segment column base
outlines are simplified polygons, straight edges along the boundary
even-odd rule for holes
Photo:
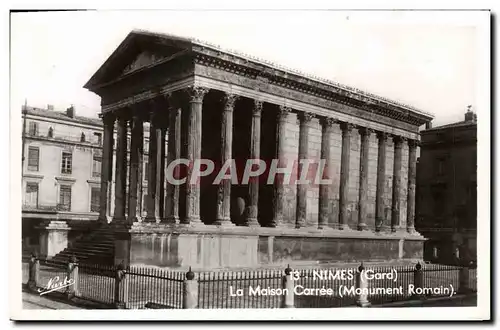
[[[367,225],[364,223],[359,223],[358,226],[357,230],[359,231],[363,231],[368,230]]]
[[[224,227],[231,227],[236,225],[233,223],[232,223],[230,218],[224,218],[222,219],[216,219],[214,223],[213,224],[217,226]]]
[[[144,220],[142,216],[135,216],[128,218],[128,220],[127,221],[132,224],[133,223],[139,222],[143,222]]]
[[[350,231],[352,230],[349,226],[348,224],[339,224],[338,227],[339,230]]]
[[[143,222],[150,223],[160,223],[161,221],[161,219],[160,218],[156,216],[150,217],[146,216],[148,217],[144,218]]]
[[[200,220],[202,219],[198,218],[190,217],[192,218],[187,218],[182,220],[180,223],[180,225],[189,226],[199,226],[206,225]]]
[[[180,222],[180,218],[177,216],[169,216],[167,217],[166,217],[164,222],[166,223],[173,224],[179,224]]]
[[[249,227],[260,227],[260,225],[257,219],[258,218],[247,218],[243,224],[240,226]]]

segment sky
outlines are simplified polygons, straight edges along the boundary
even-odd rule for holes
[[[108,11],[88,12],[16,13],[11,15],[11,107],[18,108],[27,101],[28,105],[42,107],[52,104],[56,110],[63,110],[73,104],[78,115],[96,117],[100,110],[100,98],[82,87],[133,28],[201,39],[228,49],[246,53],[278,63],[282,65],[364,90],[414,106],[435,116],[434,126],[462,120],[468,104],[479,114],[490,109],[477,109],[478,67],[479,56],[477,18],[464,12],[412,12],[282,11]]]

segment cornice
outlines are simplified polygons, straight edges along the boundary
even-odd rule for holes
[[[361,109],[369,113],[374,113],[378,114],[414,125],[419,126],[431,120],[432,116],[412,107],[398,103],[352,88],[348,89],[339,84],[334,85],[333,82],[328,83],[302,76],[297,73],[291,73],[278,68],[273,68],[267,67],[263,64],[256,63],[247,59],[239,58],[235,55],[227,54],[201,47],[192,49],[195,51],[194,58],[195,64],[207,66],[244,76],[255,80],[255,88],[260,90],[259,85],[264,84],[271,84],[289,89],[298,91]]]

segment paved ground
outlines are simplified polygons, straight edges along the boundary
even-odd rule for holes
[[[50,299],[44,297],[39,295],[26,292],[22,292],[23,309],[58,309],[56,310],[63,309],[81,309],[81,308],[68,304]]]

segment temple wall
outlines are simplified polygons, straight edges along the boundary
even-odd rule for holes
[[[172,231],[159,229],[142,232],[131,232],[129,244],[116,240],[115,247],[116,261],[135,266],[153,266],[171,268],[183,268],[212,269],[288,265],[317,265],[323,263],[370,262],[379,262],[399,260],[403,262],[422,260],[423,240],[408,238],[401,236],[378,236],[372,233],[359,234],[359,232],[344,235],[312,233],[305,230],[285,229],[246,233],[236,230],[224,232],[215,232],[188,230]]]
[[[360,158],[361,146],[361,138],[357,129],[353,129],[351,137],[349,193],[349,226],[353,229],[357,229],[359,206]],[[342,142],[342,134],[339,124],[334,124],[332,128],[331,153],[332,172],[331,199],[329,226],[333,226],[338,223],[339,205],[339,189]],[[377,174],[378,140],[376,134],[372,133],[369,140],[368,197],[367,210],[367,218],[365,222],[370,230],[375,228],[375,222],[376,188]],[[391,220],[394,158],[394,143],[390,136],[387,140],[386,161],[386,176],[384,194],[385,224],[390,227]],[[296,113],[290,113],[287,119],[285,135],[286,136],[285,155],[287,160],[297,163],[298,159],[299,138],[300,134],[299,123]],[[409,150],[407,143],[403,143],[402,155],[400,213],[401,227],[406,228],[406,216]],[[308,159],[318,160],[321,158],[321,143],[322,129],[319,119],[315,118],[309,123],[309,138]],[[313,227],[317,225],[319,208],[319,187],[313,184],[308,187],[307,200],[307,227]],[[285,185],[286,206],[284,212],[285,222],[292,227],[295,222],[296,217],[297,191],[296,184]],[[299,174],[296,166],[291,178],[297,178]]]

